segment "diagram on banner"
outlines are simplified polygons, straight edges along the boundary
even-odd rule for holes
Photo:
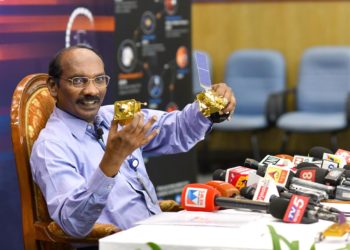
[[[115,2],[116,6],[115,11],[117,54],[116,59],[118,67],[117,71],[118,97],[123,99],[134,98],[149,102],[149,108],[160,109],[171,111],[176,110],[183,106],[192,97],[192,93],[190,63],[191,44],[190,31],[190,10],[187,1],[169,0],[145,0],[141,1],[131,0],[119,0]]]

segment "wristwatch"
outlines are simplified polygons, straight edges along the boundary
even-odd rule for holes
[[[218,113],[220,112],[214,112],[216,113],[212,113],[208,118],[211,122],[216,123],[220,123],[226,120],[230,117],[231,113],[223,114]]]

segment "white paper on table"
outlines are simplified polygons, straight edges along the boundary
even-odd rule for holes
[[[242,211],[238,211],[230,209],[213,212],[199,212],[183,211],[175,213],[173,212],[165,212],[151,217],[145,220],[139,222],[136,224],[157,225],[177,225],[200,226],[209,226],[226,227],[237,228],[247,224],[251,222],[255,222],[260,219],[264,218],[267,214]]]

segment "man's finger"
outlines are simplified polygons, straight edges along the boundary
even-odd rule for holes
[[[153,138],[159,134],[159,129],[157,129],[153,130],[148,136],[146,136],[142,143],[142,145],[144,145],[151,141]]]
[[[140,112],[139,112],[135,114],[134,117],[130,123],[125,126],[125,131],[131,133],[135,132],[135,130],[136,130],[138,126],[141,121],[143,122],[143,114]]]

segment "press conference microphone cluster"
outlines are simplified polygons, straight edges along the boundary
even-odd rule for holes
[[[335,198],[336,192],[335,184],[340,182],[340,178],[346,176],[345,173],[339,170],[331,170],[335,172],[332,172],[331,175],[329,170],[319,168],[318,166],[313,163],[309,162],[302,162],[298,164],[294,170],[295,174],[291,168],[288,174],[290,177],[290,181],[287,183],[286,188],[295,193],[300,194],[313,194],[319,197],[320,200],[324,199]],[[245,161],[245,166],[254,168],[258,167],[257,174],[264,177],[269,166],[260,163],[254,160],[249,159]],[[343,175],[339,174],[336,178],[333,174],[337,171],[342,173]]]
[[[287,191],[283,190],[282,192],[282,189],[279,193],[280,197],[285,199],[290,200],[294,194],[301,195],[305,196],[310,198],[309,202],[309,206],[313,206],[313,209],[317,211],[327,212],[340,213],[340,212],[341,211],[336,208],[329,206],[324,205],[320,203],[318,199],[313,199],[313,193],[310,195],[301,192],[299,193],[291,193]],[[252,186],[246,186],[240,190],[240,195],[245,198],[249,199],[253,199],[254,195],[256,191],[256,187]],[[278,197],[274,195],[269,198],[271,203],[271,197]]]
[[[310,180],[304,180],[300,178],[296,178],[294,173],[289,170],[285,169],[280,170],[284,172],[279,176],[285,175],[284,180],[280,181],[277,185],[279,191],[285,190],[289,190],[291,192],[298,194],[302,194],[310,196],[314,199],[321,200],[332,198],[335,196],[335,187],[309,181]],[[217,169],[213,174],[213,179],[216,180],[228,181],[226,177],[228,170]],[[267,166],[259,166],[260,170],[256,171],[256,174],[262,177],[264,177],[268,168]],[[234,170],[229,170],[232,171]]]
[[[248,209],[253,211],[257,211],[269,213],[274,217],[290,223],[312,223],[316,222],[320,219],[336,222],[341,222],[342,218],[341,213],[334,212],[310,203],[307,197],[298,196],[294,195],[290,198],[273,196],[270,198],[270,202],[260,202],[241,199],[222,197],[221,198],[219,192],[214,187],[204,184],[189,184],[185,186],[182,193],[181,204],[184,209],[190,211],[198,211],[211,212],[216,211],[221,208],[232,209]]]
[[[223,197],[220,197],[220,192],[213,187],[205,184],[195,183],[197,184],[187,184],[182,191],[181,204],[184,209],[190,211],[201,211],[210,212],[215,211],[221,208],[245,209],[264,212],[268,212],[269,207],[268,203],[262,202],[258,202],[249,200]]]

